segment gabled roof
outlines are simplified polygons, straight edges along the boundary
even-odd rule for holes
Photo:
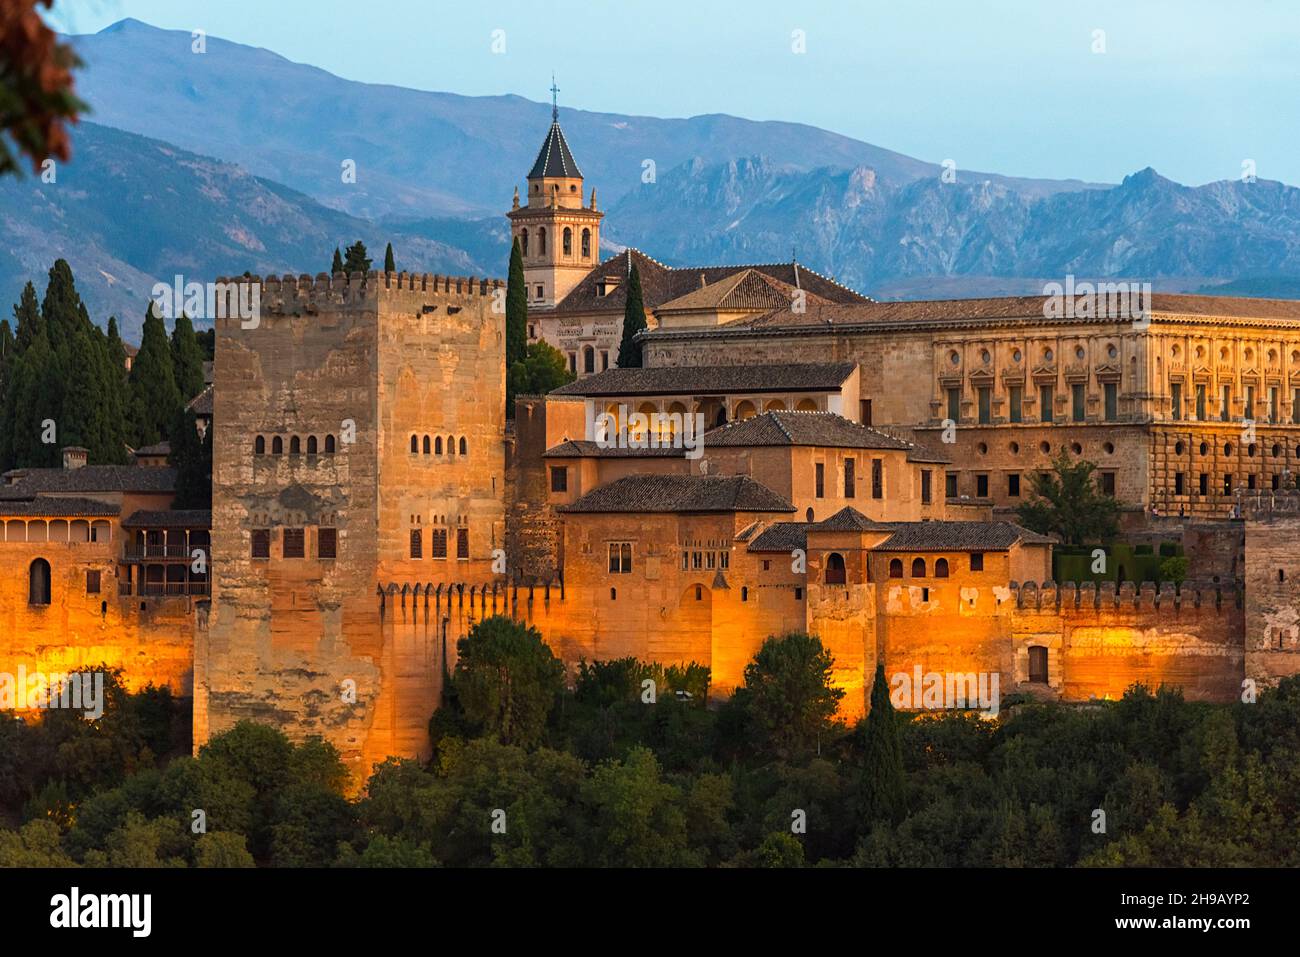
[[[547,177],[562,177],[581,178],[582,174],[575,161],[565,139],[558,121],[552,124],[538,154],[537,158],[527,178],[532,179]]]
[[[6,479],[13,479],[12,484],[0,485],[0,499],[19,499],[32,498],[41,493],[84,492],[150,492],[163,493],[175,491],[176,470],[172,468],[147,468],[138,466],[102,465],[89,465],[75,469],[49,468],[16,469],[4,474]]]
[[[589,440],[566,440],[543,452],[543,457],[552,458],[575,458],[598,457],[611,458],[654,457],[683,458],[688,450],[669,446],[638,448],[631,447],[621,448],[614,446],[603,447],[599,443]]]
[[[871,302],[868,298],[798,263],[744,264],[697,267],[671,267],[657,261],[636,249],[631,247],[595,266],[556,306],[551,314],[597,312],[615,312],[622,316],[626,300],[626,284],[632,264],[636,265],[641,280],[644,306],[650,312],[664,304],[738,274],[753,271],[808,293],[808,301],[844,304]],[[598,294],[607,277],[617,277],[618,285],[604,295]],[[787,297],[781,302],[788,313],[792,301]]]
[[[789,553],[797,549],[806,549],[806,533],[809,526],[805,523],[793,522],[776,522],[766,528],[750,542],[746,551],[755,552],[780,552]]]
[[[806,446],[832,448],[853,448],[877,450],[905,450],[909,461],[928,463],[946,463],[951,461],[948,457],[926,448],[857,423],[835,413],[816,411],[787,411],[777,410],[729,423],[705,433],[704,440],[705,447],[770,446]]]
[[[607,396],[708,395],[732,392],[830,392],[839,390],[855,369],[856,363],[816,363],[724,366],[688,366],[653,368],[614,368],[588,376],[554,390],[551,395]]]
[[[984,522],[968,521],[932,521],[896,524],[894,534],[875,548],[884,551],[1005,551],[1018,544],[1053,544],[1055,539],[1032,531],[1014,523],[1003,521]]]
[[[805,293],[804,304],[831,304],[830,300],[766,274],[755,268],[748,267],[711,283],[704,283],[697,288],[656,307],[659,312],[715,309],[719,311],[772,310],[790,307],[799,291]]]
[[[810,531],[877,531],[893,529],[896,525],[875,522],[851,506],[847,506],[826,519],[811,526]]]
[[[213,413],[213,404],[214,396],[213,385],[209,384],[186,405],[186,410],[194,412],[196,416],[206,416],[211,417]]]
[[[622,478],[594,490],[570,505],[560,507],[560,512],[615,513],[629,512],[652,513],[733,512],[794,512],[794,507],[780,495],[748,476],[633,475]]]

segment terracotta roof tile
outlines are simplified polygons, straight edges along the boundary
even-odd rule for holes
[[[689,366],[646,368],[617,368],[590,375],[554,390],[551,395],[608,396],[638,396],[688,394],[719,394],[729,392],[788,392],[793,391],[826,392],[838,390],[857,367],[854,363],[819,363],[721,366]]]
[[[634,512],[645,513],[668,512],[679,513],[702,512],[794,512],[794,507],[780,495],[748,476],[633,475],[622,478],[594,490],[570,505],[560,507],[560,512]]]

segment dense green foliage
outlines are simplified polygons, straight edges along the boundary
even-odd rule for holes
[[[1300,858],[1300,678],[1289,678],[1251,703],[1219,705],[1186,702],[1177,691],[1133,688],[1119,701],[1072,706],[1006,702],[997,721],[966,713],[920,716],[892,711],[883,671],[876,670],[870,716],[853,729],[828,718],[827,655],[817,640],[800,634],[770,640],[746,673],[744,691],[717,709],[704,706],[709,674],[702,667],[664,668],[627,659],[579,665],[570,689],[554,692],[548,665],[529,628],[490,618],[467,640],[465,672],[497,670],[467,711],[461,671],[432,723],[433,761],[391,759],[375,768],[360,799],[346,798],[346,772],[333,748],[315,739],[295,745],[271,728],[245,722],[212,740],[197,757],[177,756],[173,732],[184,719],[165,692],[124,693],[117,685],[99,722],[50,711],[38,725],[0,721],[0,798],[10,829],[0,831],[0,865],[429,867],[434,866],[1298,866]],[[529,746],[503,742],[502,704],[516,679],[534,688],[527,697],[540,703]],[[800,726],[793,733],[772,723],[783,712]],[[205,811],[207,834],[192,829],[194,810]],[[778,687],[793,697],[774,703],[766,693]]]
[[[574,380],[576,376],[568,367],[563,354],[545,341],[539,340],[527,345],[524,359],[510,367],[508,381],[509,408],[513,411],[513,397],[524,395],[543,395]]]
[[[1096,464],[1085,460],[1074,462],[1063,448],[1049,470],[1035,473],[1031,477],[1031,498],[1017,508],[1020,522],[1034,531],[1059,536],[1064,543],[1076,545],[1091,541],[1110,541],[1118,532],[1119,503],[1113,496],[1102,493],[1092,479]]]
[[[369,273],[372,261],[362,240],[358,240],[346,249],[344,254],[343,271],[349,274],[357,273],[363,275]]]
[[[151,302],[147,310],[141,347],[128,374],[125,349],[115,316],[109,318],[106,333],[90,320],[67,262],[59,259],[50,270],[45,293],[39,304],[34,286],[28,282],[14,308],[14,327],[0,321],[0,471],[18,467],[59,467],[62,447],[85,446],[90,464],[127,464],[129,450],[173,439],[183,416],[183,405],[204,388],[203,362],[212,358],[213,333],[196,333],[188,317],[179,317],[169,338],[165,321]]]
[[[622,334],[617,361],[618,368],[642,367],[642,344],[636,340],[636,336],[647,328],[647,323],[644,306],[642,286],[638,269],[635,263],[631,267],[628,281]]]

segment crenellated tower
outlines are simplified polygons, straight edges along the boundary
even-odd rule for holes
[[[600,222],[604,215],[596,209],[596,191],[592,190],[589,205],[584,205],[583,176],[569,148],[558,120],[558,107],[554,97],[558,90],[553,83],[552,123],[527,179],[527,196],[522,206],[517,188],[509,216],[513,238],[520,242],[530,306],[551,307],[558,303],[598,263]]]

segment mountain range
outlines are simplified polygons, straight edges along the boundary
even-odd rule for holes
[[[72,161],[59,166],[54,184],[33,177],[0,179],[0,221],[9,240],[0,251],[0,297],[13,302],[27,279],[41,283],[54,257],[68,258],[96,321],[116,313],[128,338],[136,332],[153,282],[237,274],[323,271],[335,247],[362,238],[376,258],[393,241],[400,269],[503,275],[510,236],[504,214],[550,123],[550,106],[517,96],[471,97],[350,81],[258,48],[207,37],[205,53],[192,53],[191,34],[124,20],[96,34],[69,38],[84,61],[77,90],[93,111],[74,131]],[[1117,185],[1012,177],[944,167],[810,126],[716,115],[668,119],[560,109],[560,121],[589,186],[598,188],[607,253],[632,244],[668,264],[788,261],[790,257],[878,299],[1031,293],[1066,274],[1150,281],[1163,290],[1220,288],[1245,295],[1294,295],[1300,286],[1300,190],[1280,183],[1226,181],[1188,188],[1143,169]],[[350,160],[356,182],[341,174]]]

